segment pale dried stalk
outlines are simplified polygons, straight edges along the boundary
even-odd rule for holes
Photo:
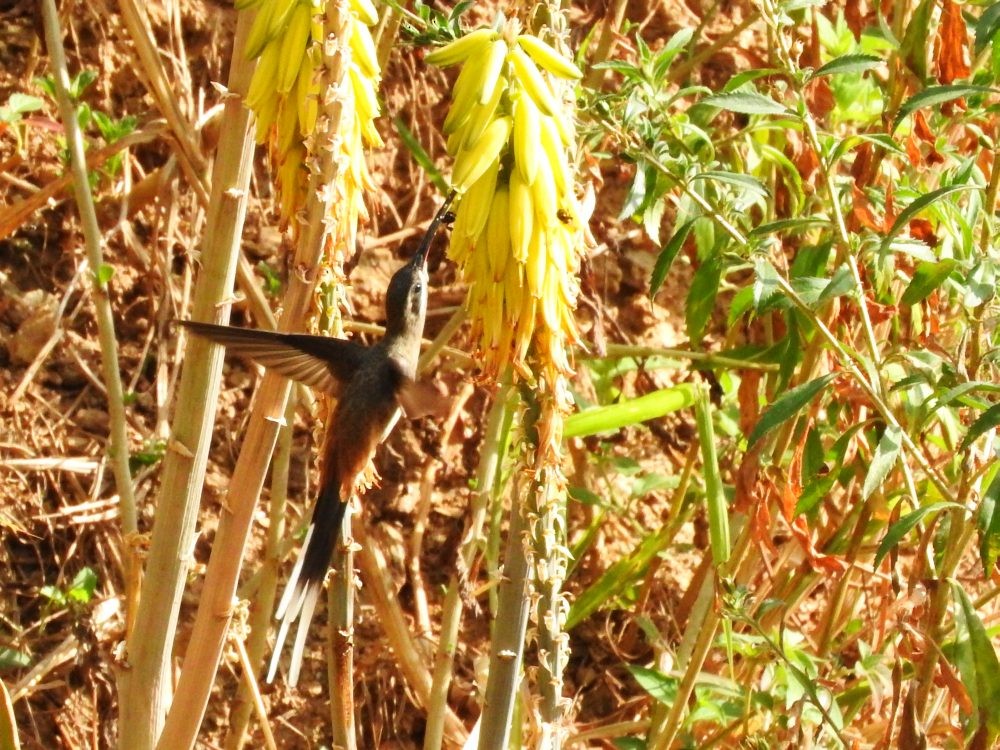
[[[196,617],[190,645],[178,685],[177,698],[172,705],[158,747],[162,750],[178,750],[193,747],[207,704],[225,640],[245,548],[256,505],[284,411],[289,388],[288,380],[267,372],[256,397],[242,451],[236,466],[224,506],[229,512],[221,520],[206,573],[203,596]],[[321,254],[335,228],[337,191],[332,189],[344,167],[342,150],[335,145],[343,109],[339,82],[344,82],[345,63],[342,49],[333,41],[324,44],[320,111],[314,143],[307,203],[301,219],[302,223],[279,330],[303,330],[312,302]],[[348,12],[343,2],[332,2],[327,6],[326,29],[338,29],[340,15]]]
[[[359,550],[358,556],[359,570],[366,589],[370,594],[379,622],[396,657],[403,676],[420,706],[425,708],[430,705],[432,680],[425,664],[425,656],[419,652],[411,637],[397,597],[386,582],[384,557],[373,539],[367,536],[363,523],[359,523],[355,529]],[[446,705],[444,709],[445,735],[453,742],[460,744],[464,742],[468,734],[462,722]]]
[[[272,467],[272,478],[268,528],[264,552],[264,558],[259,570],[260,585],[249,600],[250,632],[246,648],[249,676],[255,686],[262,667],[278,584],[285,526],[284,519],[286,507],[294,415],[297,403],[294,389],[289,398],[285,414],[287,427],[280,433]],[[224,744],[225,750],[238,750],[244,745],[253,705],[250,683],[246,683],[241,687],[231,714],[230,724]]]
[[[119,685],[120,706],[119,745],[134,750],[150,750],[157,742],[169,701],[171,657],[170,650],[174,637],[180,603],[190,563],[222,367],[222,349],[196,337],[191,337],[176,399],[185,408],[175,416],[166,455],[146,571],[146,579],[136,616],[137,637],[128,639]],[[238,97],[226,99],[221,129],[222,134],[213,172],[213,183],[201,252],[202,266],[194,292],[193,318],[226,323],[231,296],[252,168],[253,139],[249,134],[250,117]],[[231,92],[245,92],[254,66],[241,56],[233,57],[228,86]],[[249,29],[250,20],[242,13],[237,25],[236,44],[241,45]]]

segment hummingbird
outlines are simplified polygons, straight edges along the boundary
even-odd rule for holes
[[[420,415],[422,394],[416,376],[427,305],[427,251],[453,197],[451,193],[433,219],[414,257],[392,276],[386,294],[386,322],[384,338],[370,346],[344,339],[304,334],[270,332],[188,321],[181,323],[191,331],[292,379],[337,398],[324,441],[318,495],[300,552],[276,612],[280,625],[266,680],[273,682],[287,635],[292,625],[298,620],[287,680],[292,687],[297,683],[309,627],[340,535],[346,508],[379,443],[392,431],[402,409],[411,415]]]

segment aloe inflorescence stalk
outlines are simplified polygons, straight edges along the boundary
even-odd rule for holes
[[[585,221],[576,197],[573,164],[576,149],[573,110],[567,94],[582,74],[573,62],[537,36],[522,32],[518,23],[501,20],[495,28],[480,28],[427,55],[428,62],[442,66],[463,65],[453,89],[452,104],[443,126],[449,154],[453,155],[452,185],[461,195],[448,253],[459,265],[468,287],[467,306],[482,359],[483,377],[494,378],[511,367],[534,405],[526,410],[523,434],[532,451],[526,461],[532,487],[520,511],[529,536],[524,552],[531,559],[534,617],[538,640],[541,746],[558,747],[563,709],[562,672],[568,651],[563,627],[567,605],[561,589],[567,566],[565,527],[566,482],[562,469],[562,423],[572,404],[568,381],[573,372],[568,350],[578,340],[574,317],[578,288],[579,253],[585,237]],[[509,727],[510,703],[504,708],[486,706],[486,712],[508,712],[498,723]]]

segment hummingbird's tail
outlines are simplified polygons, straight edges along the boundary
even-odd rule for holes
[[[347,500],[341,498],[340,482],[334,477],[329,477],[321,491],[297,561],[287,584],[276,614],[280,626],[266,680],[272,682],[276,674],[286,638],[292,624],[298,621],[290,662],[287,684],[293,686],[297,685],[307,635],[322,589],[324,580],[332,559],[347,506]]]

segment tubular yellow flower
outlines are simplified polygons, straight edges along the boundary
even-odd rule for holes
[[[569,164],[573,156],[567,112],[549,77],[579,78],[577,67],[544,42],[508,26],[502,34],[488,28],[478,29],[427,56],[427,61],[444,66],[462,64],[444,126],[449,151],[455,158],[452,183],[461,194],[449,252],[469,284],[467,303],[478,344],[484,356],[484,375],[493,377],[509,364],[526,377],[532,377],[524,359],[532,352],[550,384],[571,372],[567,348],[578,339],[572,317],[577,295],[578,248],[583,238]]]
[[[256,114],[257,142],[268,142],[278,181],[282,222],[287,225],[304,204],[308,183],[307,157],[313,151],[309,140],[315,129],[318,111],[320,54],[317,45],[323,41],[323,16],[327,1],[305,0],[255,0],[240,7],[257,7],[257,15],[249,33],[244,55],[260,58],[245,102]],[[343,197],[341,217],[343,236],[353,239],[358,218],[367,218],[361,192],[370,182],[364,160],[364,145],[380,147],[382,142],[374,125],[379,109],[377,96],[380,74],[368,26],[378,21],[371,0],[351,0],[346,3],[341,35],[345,76],[339,87],[344,114],[341,137],[338,141],[349,161],[349,167],[342,172],[343,185],[336,187]]]

